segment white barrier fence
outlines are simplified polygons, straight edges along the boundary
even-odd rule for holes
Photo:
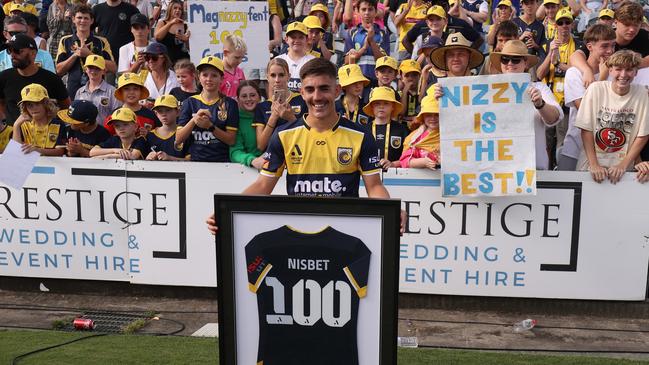
[[[402,205],[408,214],[407,234],[401,239],[400,291],[412,293],[518,297],[630,300],[645,299],[649,256],[649,184],[641,185],[629,173],[616,185],[594,183],[586,173],[538,172],[538,195],[521,197],[442,198],[438,173],[419,170],[391,170],[383,176],[392,197],[402,199]],[[85,159],[41,158],[21,191],[0,185],[0,276],[126,281],[137,284],[172,285],[211,287],[216,285],[215,248],[212,237],[207,231],[203,220],[213,209],[213,193],[238,193],[257,177],[256,171],[239,165],[183,162],[103,161]],[[285,194],[283,179],[274,193]]]

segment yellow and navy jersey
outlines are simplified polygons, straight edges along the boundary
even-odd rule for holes
[[[4,129],[0,132],[0,153],[2,153],[11,139],[12,139],[13,127],[9,125],[6,125]]]
[[[164,152],[171,157],[184,158],[189,155],[189,148],[193,139],[190,138],[180,145],[176,146],[176,132],[166,137],[160,136],[157,128],[145,136],[151,150],[158,152]],[[181,127],[178,127],[179,130]]]
[[[348,110],[347,104],[345,102],[343,94],[335,103],[336,112],[343,116],[347,119],[355,123],[359,124],[363,126],[367,126],[370,121],[370,117],[364,113],[363,109],[364,105],[360,99],[355,109],[356,110]]]
[[[63,122],[56,118],[55,118],[44,126],[38,126],[32,120],[21,124],[21,134],[24,143],[33,145],[38,148],[54,148],[57,146],[65,145],[66,141],[65,134],[65,126]]]
[[[379,125],[372,123],[371,127],[372,133],[376,141],[381,159],[386,159],[390,161],[398,161],[403,151],[403,143],[410,132],[406,125],[395,121],[393,121],[388,124]]]
[[[265,126],[270,118],[272,102],[271,100],[265,100],[265,101],[258,103],[254,112],[252,127]],[[307,105],[299,93],[293,93],[288,101],[291,108],[297,119],[300,119],[307,111]],[[277,122],[278,126],[288,122],[284,119],[280,118]]]
[[[308,196],[335,196],[358,197],[360,175],[380,174],[379,155],[375,140],[367,128],[359,126],[340,116],[335,126],[330,130],[319,133],[308,126],[305,114],[303,118],[285,126],[272,135],[264,158],[267,160],[260,174],[272,177],[280,177],[285,167],[287,171],[287,191],[289,195]]]
[[[215,127],[225,131],[237,131],[239,123],[239,109],[236,101],[231,98],[222,95],[218,100],[208,103],[204,100],[201,95],[195,95],[185,100],[182,105],[180,115],[178,119],[178,125],[183,126],[189,122],[193,115],[202,109],[207,109],[211,113],[212,119],[212,123]],[[192,161],[221,162],[230,162],[229,155],[229,146],[217,138],[213,133],[206,129],[194,126],[191,137],[193,140],[189,148]]]
[[[110,138],[103,142],[98,145],[101,149],[102,148],[106,149],[111,148],[128,149],[129,151],[138,150],[142,156],[144,159],[148,153],[149,149],[148,145],[145,139],[140,137],[135,139],[128,148],[125,147],[119,136],[111,136]]]
[[[269,364],[358,364],[357,337],[357,320],[360,300],[365,297],[368,289],[368,276],[370,265],[371,251],[360,239],[328,227],[319,232],[311,233],[299,232],[285,225],[276,229],[258,234],[245,246],[246,264],[249,290],[257,296],[259,322],[258,363]],[[286,344],[291,344],[291,351],[286,351]]]
[[[109,139],[111,136],[109,132],[106,129],[99,125],[98,124],[93,131],[89,133],[84,133],[79,130],[73,130],[69,125],[66,134],[66,140],[70,138],[75,138],[79,140],[83,147],[89,150],[103,142]]]

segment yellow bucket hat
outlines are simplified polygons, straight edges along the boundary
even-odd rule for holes
[[[326,18],[326,24],[322,24],[321,23],[322,27],[327,28],[330,22],[330,19],[329,10],[326,5],[320,3],[316,3],[318,4],[313,5],[310,10],[309,15],[314,15],[314,12],[319,11],[323,12],[325,14]]]
[[[433,15],[446,19],[447,17],[446,11],[442,7],[438,5],[434,5],[429,8],[426,12],[426,17]]]
[[[302,22],[296,21],[297,22],[290,23],[288,26],[285,34],[288,36],[291,32],[295,31],[303,33],[304,35],[308,35],[308,30],[306,26]]]
[[[306,27],[308,29],[318,29],[323,32],[325,32],[325,30],[322,26],[320,20],[317,16],[309,15],[303,19],[303,23]]]
[[[173,95],[167,94],[165,95],[159,96],[155,101],[153,108],[154,109],[158,107],[166,107],[174,109],[177,109],[179,104],[178,105],[178,101]]]
[[[136,115],[131,109],[124,107],[117,109],[112,113],[111,118],[107,123],[107,124],[111,124],[113,122],[118,121],[132,123],[136,123]]]
[[[404,75],[411,72],[416,72],[420,74],[421,72],[421,68],[418,62],[414,60],[408,59],[403,61],[402,61],[399,67],[399,69],[403,75]]]
[[[363,82],[364,86],[366,86],[371,82],[363,74],[359,65],[355,64],[350,64],[342,67],[338,70],[338,74],[339,80],[341,87],[345,87],[354,83],[359,82]]]
[[[423,123],[423,116],[426,114],[439,113],[439,103],[437,99],[432,95],[428,95],[422,99],[421,104],[421,108],[419,114],[415,118],[416,122]]]
[[[115,96],[118,100],[123,101],[123,87],[131,84],[140,86],[141,90],[141,94],[140,99],[144,99],[148,98],[149,94],[148,89],[144,85],[143,81],[139,75],[134,73],[128,73],[128,72],[121,75],[118,79],[117,87],[114,93]]]
[[[375,117],[373,107],[373,103],[377,101],[385,101],[389,102],[393,104],[393,109],[391,115],[392,119],[396,118],[402,110],[402,104],[396,100],[395,91],[390,87],[381,86],[381,87],[374,87],[370,93],[369,100],[368,104],[363,107],[363,111],[367,116]]]
[[[18,107],[24,102],[40,102],[46,99],[50,99],[47,90],[40,84],[33,83],[24,87],[21,91],[21,99],[18,103]]]
[[[201,68],[205,66],[210,66],[215,68],[221,72],[222,75],[224,72],[224,68],[222,60],[218,57],[214,56],[207,56],[203,58],[202,58],[198,65],[197,64],[196,69],[200,72]]]
[[[105,70],[105,60],[102,56],[93,54],[87,57],[84,65],[85,67],[92,66],[96,67],[102,70]]]
[[[396,71],[398,71],[398,64],[397,60],[389,56],[385,56],[381,57],[377,60],[375,65],[375,69],[377,69],[381,67],[389,67],[395,70]]]
[[[557,13],[555,17],[555,21],[557,21],[562,18],[566,18],[572,20],[570,21],[574,20],[572,13],[569,7],[564,7],[566,8],[561,8]]]

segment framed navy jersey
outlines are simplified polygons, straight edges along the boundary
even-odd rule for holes
[[[358,361],[356,326],[359,302],[367,293],[367,281],[371,252],[361,240],[328,227],[318,232],[310,233],[302,232],[285,225],[277,229],[259,234],[245,246],[249,290],[257,296],[260,334],[257,362],[265,364],[297,364],[312,363],[314,358],[323,363],[356,365]],[[327,346],[309,346],[315,343],[327,343]],[[291,343],[290,348],[283,347],[282,343]]]
[[[219,355],[221,364],[254,364],[275,365],[309,364],[384,365],[396,363],[396,337],[399,253],[399,229],[400,203],[395,200],[344,198],[273,196],[215,195],[215,216],[219,224],[216,248],[217,287],[219,302]]]

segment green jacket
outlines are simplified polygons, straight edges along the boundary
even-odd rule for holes
[[[256,138],[256,131],[252,124],[254,114],[250,112],[240,109],[239,112],[239,124],[235,144],[230,147],[229,152],[231,162],[240,163],[246,166],[251,166],[251,162],[263,153],[257,149]]]

